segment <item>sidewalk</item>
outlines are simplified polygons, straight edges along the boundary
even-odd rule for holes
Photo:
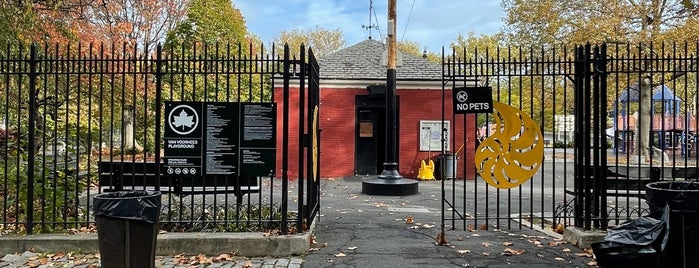
[[[362,195],[362,177],[336,178],[321,181],[321,210],[310,239],[314,242],[306,255],[300,256],[255,258],[232,257],[228,260],[224,257],[213,261],[218,255],[208,255],[212,262],[200,264],[193,261],[182,263],[184,258],[195,260],[196,255],[176,256],[158,256],[157,267],[349,267],[511,267],[525,265],[529,267],[596,267],[590,254],[556,238],[534,230],[462,230],[447,230],[444,234],[449,245],[437,245],[436,237],[440,233],[441,181],[420,181],[418,195],[399,197]],[[51,257],[48,263],[38,267],[98,267],[98,258],[89,254],[72,254],[71,259]],[[0,268],[13,267],[30,267],[27,262],[45,255],[28,252],[4,255],[0,252]],[[78,265],[75,260],[89,260]]]
[[[529,267],[594,267],[594,260],[590,254],[560,240],[534,230],[502,230],[446,231],[447,246],[438,246],[435,239],[440,232],[441,194],[441,181],[421,181],[418,195],[400,197],[361,195],[361,177],[352,177],[325,181],[322,186],[323,194],[321,198],[321,215],[314,232],[318,250],[312,251],[304,257],[303,267],[511,267],[525,265]],[[406,220],[412,216],[412,223]]]

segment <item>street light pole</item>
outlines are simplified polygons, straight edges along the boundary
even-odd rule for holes
[[[362,193],[372,195],[397,195],[399,196],[417,194],[418,190],[418,181],[403,178],[398,171],[397,154],[396,124],[397,120],[396,114],[396,0],[388,0],[388,36],[387,41],[388,51],[386,91],[385,101],[386,111],[386,132],[385,155],[384,169],[378,177],[368,178],[363,180],[362,189]]]

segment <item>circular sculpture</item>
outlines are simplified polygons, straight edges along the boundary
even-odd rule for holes
[[[537,123],[521,111],[504,103],[494,102],[495,131],[481,143],[476,150],[475,159],[476,169],[485,182],[492,186],[502,189],[508,189],[521,185],[532,177],[542,165],[544,146],[543,136]]]

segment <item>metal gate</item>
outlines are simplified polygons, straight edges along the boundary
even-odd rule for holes
[[[443,57],[443,121],[459,122],[457,117],[463,117],[463,125],[452,124],[450,133],[464,133],[462,141],[452,140],[452,148],[465,143],[464,153],[457,155],[458,170],[467,170],[464,181],[443,181],[443,227],[450,229],[480,229],[549,228],[560,231],[567,226],[576,226],[588,229],[603,228],[649,213],[644,197],[645,183],[661,180],[697,180],[699,161],[695,134],[697,123],[697,49],[695,44],[603,44],[573,47],[551,46],[536,48],[507,48],[455,51]],[[453,113],[451,94],[454,87],[492,87],[493,101],[503,103],[523,112],[536,122],[544,138],[536,142],[545,146],[543,160],[532,178],[513,189],[499,189],[487,184],[473,168],[478,144],[500,130],[493,114],[457,115]]]
[[[319,67],[311,49],[292,52],[287,45],[270,48],[228,44],[197,44],[190,47],[160,46],[156,48],[122,45],[58,45],[30,46],[9,45],[0,52],[0,232],[17,233],[60,232],[77,229],[90,229],[94,221],[91,198],[105,189],[105,182],[121,188],[172,190],[165,194],[160,218],[161,228],[170,231],[240,231],[263,230],[284,233],[305,232],[319,210],[319,134],[317,118],[319,101]],[[255,187],[241,188],[242,178],[237,175],[214,177],[169,177],[161,165],[163,157],[163,108],[167,101],[183,102],[241,103],[269,107],[279,106],[279,111],[269,119],[276,122],[279,135],[266,133],[268,139],[282,138],[276,147],[276,156],[269,175],[251,179]],[[101,172],[102,165],[107,166],[108,176]],[[194,186],[203,186],[198,192]]]

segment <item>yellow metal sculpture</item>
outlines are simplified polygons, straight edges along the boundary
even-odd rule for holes
[[[537,123],[521,111],[504,103],[494,102],[494,118],[496,123],[494,132],[479,145],[476,151],[475,157],[476,169],[485,182],[500,189],[509,189],[520,185],[530,179],[542,165],[543,157],[543,136]]]
[[[318,105],[316,105],[313,110],[313,114],[312,129],[312,153],[311,151],[312,157],[312,175],[315,182],[318,178],[318,157],[319,153],[318,142]]]

